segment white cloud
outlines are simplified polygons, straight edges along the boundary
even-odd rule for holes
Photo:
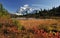
[[[37,9],[41,9],[39,8],[46,9],[51,9],[52,7],[52,6],[40,4],[33,4],[31,5],[34,9],[34,7]]]
[[[23,6],[25,7],[29,7],[29,5],[27,4],[25,5]]]

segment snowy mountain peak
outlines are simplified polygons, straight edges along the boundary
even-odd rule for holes
[[[30,13],[32,13],[33,10],[35,10],[30,7],[28,6],[30,5],[25,4],[27,5],[23,5],[25,6],[19,8],[18,13],[15,14],[18,15],[24,15]]]

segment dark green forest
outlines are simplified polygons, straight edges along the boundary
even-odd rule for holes
[[[1,17],[5,17],[9,18],[10,16],[9,12],[7,12],[9,11],[5,9],[1,3],[0,4],[0,19]]]
[[[28,14],[23,16],[29,17],[40,18],[59,18],[60,16],[60,6],[56,7],[57,8],[53,7],[53,8],[49,10],[44,9],[43,11],[41,8],[41,11],[40,9],[38,13],[37,11],[39,10],[36,10],[36,13],[32,14]]]

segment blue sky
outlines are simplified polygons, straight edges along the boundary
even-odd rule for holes
[[[0,1],[3,5],[8,11],[13,13],[17,11],[18,8],[26,4],[28,4],[30,7],[38,9],[42,8],[43,9],[49,9],[53,7],[56,7],[60,5],[60,0],[0,0]]]

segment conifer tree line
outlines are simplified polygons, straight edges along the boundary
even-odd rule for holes
[[[0,2],[0,17],[9,15],[8,11],[4,8],[2,4]]]
[[[36,13],[24,15],[24,16],[29,17],[42,18],[40,17],[45,18],[56,17],[60,17],[60,6],[56,7],[57,8],[53,7],[53,8],[49,10],[43,9],[45,10],[40,9],[42,10],[36,10]],[[38,13],[38,11],[39,11],[39,12]]]

